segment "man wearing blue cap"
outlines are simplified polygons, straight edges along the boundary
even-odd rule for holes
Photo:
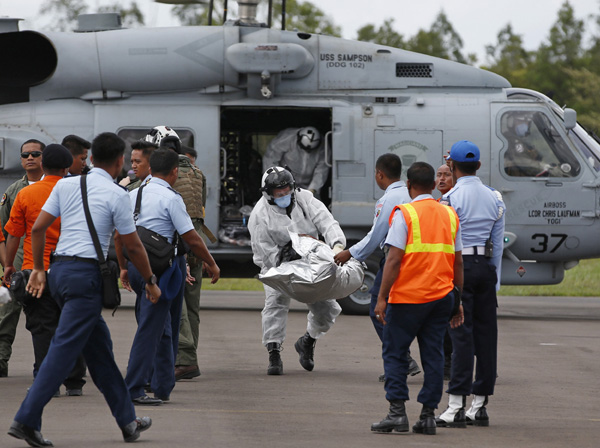
[[[453,346],[451,377],[448,387],[449,399],[448,409],[436,419],[437,427],[464,427],[468,424],[487,427],[489,423],[486,407],[489,395],[493,394],[495,385],[497,361],[497,300],[496,293],[500,285],[503,244],[505,206],[500,193],[483,184],[476,174],[481,165],[479,148],[471,141],[463,140],[452,145],[448,159],[450,167],[456,180],[454,188],[442,196],[442,202],[452,206],[458,214],[462,229],[464,272],[464,288],[462,294],[462,302],[464,309],[464,325],[450,330]],[[465,411],[466,399],[469,394],[474,394],[471,407]],[[478,358],[473,382],[474,358]]]
[[[144,287],[147,282],[132,263],[127,264],[121,251],[119,237],[116,236],[115,240],[123,284],[127,287],[131,286],[136,291],[136,316],[138,327],[132,346],[125,380],[133,403],[137,405],[159,405],[169,400],[171,392],[175,385],[175,361],[178,350],[178,340],[186,273],[186,265],[183,252],[175,257],[171,267],[161,274],[158,283],[163,293],[159,301],[151,302],[146,300]],[[204,242],[195,229],[181,196],[172,187],[178,177],[179,157],[175,151],[165,148],[160,148],[152,152],[150,160],[151,179],[141,187],[129,192],[132,208],[136,208],[138,193],[142,192],[139,215],[135,217],[137,226],[156,232],[175,245],[175,231],[179,234],[194,255],[204,262],[206,270],[214,283],[219,279],[220,271]],[[154,393],[154,397],[147,396],[144,389],[149,382]],[[156,282],[154,277],[149,281]]]

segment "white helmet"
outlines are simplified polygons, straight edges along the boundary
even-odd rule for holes
[[[273,166],[266,170],[262,177],[261,186],[261,192],[268,202],[270,204],[274,205],[273,190],[276,189],[283,188],[287,186],[291,187],[292,197],[296,196],[294,194],[296,186],[294,178],[291,172],[286,168],[278,166]]]
[[[297,136],[297,142],[301,148],[307,151],[311,151],[318,148],[320,144],[321,137],[319,131],[314,127],[309,126],[299,129]]]
[[[180,140],[178,134],[171,128],[167,126],[156,126],[145,136],[144,140],[155,144],[159,147],[162,139],[168,136],[173,136]]]

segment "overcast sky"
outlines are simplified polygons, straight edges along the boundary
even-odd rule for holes
[[[485,45],[495,43],[498,31],[508,23],[512,24],[514,32],[523,36],[526,49],[535,50],[541,42],[547,39],[550,28],[557,18],[557,13],[564,0],[413,0],[311,0],[331,18],[337,25],[342,26],[343,38],[354,39],[359,28],[369,23],[380,26],[386,18],[394,18],[394,28],[406,37],[413,36],[420,29],[429,29],[437,14],[443,9],[451,23],[463,40],[465,53],[477,53],[480,64],[484,63]],[[44,0],[0,0],[0,16],[8,16],[24,18],[21,29],[38,29],[47,24],[52,19],[38,15]],[[158,4],[150,0],[136,0],[146,17],[146,26],[171,26],[176,24],[170,13],[171,6]],[[600,0],[571,0],[577,18],[585,20],[588,35],[593,32],[600,35],[600,31],[590,15],[600,15]],[[87,0],[92,8],[109,3],[114,3],[118,0]],[[233,15],[237,10],[235,0],[229,0],[230,10]],[[122,4],[127,4],[130,0],[119,0]],[[261,0],[266,6],[268,0]]]

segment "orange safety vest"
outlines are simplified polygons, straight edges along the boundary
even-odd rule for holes
[[[441,205],[433,199],[425,199],[395,207],[390,216],[390,226],[397,208],[401,211],[407,224],[408,232],[405,253],[402,260],[399,274],[390,291],[388,303],[425,303],[441,299],[447,295],[454,287],[454,275],[455,241],[459,225],[458,216],[452,207]]]

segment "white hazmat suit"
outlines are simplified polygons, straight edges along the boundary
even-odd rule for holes
[[[280,132],[269,144],[263,159],[263,171],[272,166],[288,166],[293,175],[297,186],[306,189],[311,190],[318,193],[327,180],[329,172],[329,168],[326,164],[325,157],[325,152],[323,148],[323,139],[317,148],[307,151],[300,147],[297,140],[299,128],[289,128]]]
[[[317,199],[308,191],[299,189],[295,193],[295,202],[289,217],[283,208],[268,203],[264,196],[260,199],[251,213],[248,226],[250,232],[254,263],[261,268],[261,273],[265,273],[270,267],[275,267],[280,249],[290,242],[289,231],[310,235],[317,238],[320,233],[331,248],[337,244],[346,245],[345,237],[338,223],[323,203]],[[264,285],[266,297],[265,306],[262,312],[263,345],[274,342],[281,344],[285,338],[290,299],[271,287]],[[327,300],[306,305],[309,309],[307,331],[312,338],[317,339],[328,331],[342,310],[336,300]]]

